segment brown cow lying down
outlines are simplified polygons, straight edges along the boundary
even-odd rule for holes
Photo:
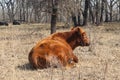
[[[65,32],[61,32],[55,33],[46,38],[39,41],[32,49],[29,54],[29,61],[32,66],[36,69],[39,68],[41,69],[49,67],[61,67],[70,68],[74,66],[76,62],[77,63],[78,62],[78,58],[74,55],[73,51],[76,47],[81,46],[89,46],[89,41],[84,30],[82,28],[78,27],[74,28],[72,28],[71,31]]]

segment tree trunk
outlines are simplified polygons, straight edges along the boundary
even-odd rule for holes
[[[118,6],[119,10],[119,14],[117,15],[119,15],[119,19],[118,19],[120,22],[120,0],[119,1],[119,8]]]
[[[5,2],[6,6],[8,11],[7,11],[9,18],[10,22],[13,22],[14,18],[14,11],[15,13],[14,8],[14,2],[13,2],[10,0],[7,2]]]
[[[91,0],[85,0],[85,5],[83,17],[83,25],[87,25],[88,16],[88,12],[90,1]]]
[[[105,22],[108,22],[108,10],[107,7],[108,9],[107,4],[107,0],[105,0]]]
[[[92,6],[90,5],[89,9],[89,13],[91,17],[92,21],[92,24],[96,23],[95,22],[95,17],[92,10]]]
[[[78,14],[78,26],[81,26],[80,16],[81,16],[79,11]]]
[[[55,32],[56,32],[56,27],[57,15],[57,10],[58,4],[58,0],[52,0],[52,8],[51,21],[51,34]]]
[[[28,5],[26,5],[26,21],[28,24],[28,18],[29,14]]]
[[[26,15],[25,10],[25,0],[22,0],[22,4],[23,10],[23,20],[21,20],[25,22],[25,13]]]
[[[104,4],[104,0],[102,0],[101,5],[101,11],[100,22],[103,22],[103,16]]]
[[[100,18],[99,13],[100,11],[99,10],[100,8],[98,0],[96,3],[96,25],[98,26],[100,23]]]
[[[74,24],[74,27],[77,27],[77,22],[75,14],[72,12],[72,20]]]
[[[113,8],[112,3],[114,1],[110,1],[110,21],[112,21],[112,12]]]
[[[105,14],[105,22],[108,22],[108,11],[106,9]]]
[[[2,6],[2,11],[3,21],[5,21],[5,6],[3,6],[3,5],[0,1],[1,8]]]
[[[20,22],[22,19],[22,9],[20,7]]]
[[[120,0],[119,1],[119,2],[118,6],[119,4],[118,8],[119,12],[118,13],[119,18],[118,19],[120,22]]]

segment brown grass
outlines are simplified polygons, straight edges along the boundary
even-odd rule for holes
[[[77,67],[67,70],[62,69],[58,68],[54,69],[55,68],[50,68],[42,70],[32,70],[28,62],[28,54],[31,48],[35,45],[37,41],[49,35],[50,31],[50,25],[48,24],[28,24],[30,25],[24,24],[17,26],[9,25],[9,27],[1,26],[0,27],[0,45],[1,43],[0,50],[0,80],[120,80],[120,23],[106,23],[101,26],[97,27],[89,25],[89,26],[83,28],[86,30],[89,37],[91,41],[91,46],[89,47],[79,47],[75,49],[74,53],[78,56],[79,60],[79,62],[77,65]],[[68,30],[68,28],[62,29],[64,28],[58,28],[57,31],[64,31]]]

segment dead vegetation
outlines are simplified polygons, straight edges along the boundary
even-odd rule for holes
[[[119,80],[120,78],[120,23],[109,23],[107,24],[102,24],[104,25],[98,27],[92,26],[91,25],[86,27],[84,27],[91,41],[91,43],[90,47],[79,47],[75,49],[74,53],[78,56],[79,60],[79,63],[75,66],[77,67],[67,70],[66,70],[58,68],[54,69],[55,68],[51,68],[40,70],[32,70],[28,62],[28,54],[30,50],[36,43],[39,40],[49,35],[50,31],[50,28],[48,24],[43,25],[43,24],[34,25],[32,24],[27,25],[23,24],[19,26],[14,26],[10,25],[9,27],[4,26],[0,26],[0,45],[1,43],[0,50],[0,80]],[[58,28],[57,31],[64,31],[68,30],[68,28],[62,29],[64,28]]]

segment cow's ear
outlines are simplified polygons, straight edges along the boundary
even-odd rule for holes
[[[74,30],[75,27],[72,27],[71,30]]]
[[[71,30],[79,31],[79,27],[72,27]]]
[[[74,29],[78,34],[80,32],[80,28],[78,27],[74,28]]]
[[[80,32],[80,28],[78,27],[72,27],[71,30],[72,31],[76,32],[76,34],[82,34]]]
[[[83,33],[84,32],[86,32],[80,27],[74,27],[70,29],[73,30],[79,34],[79,35]]]

